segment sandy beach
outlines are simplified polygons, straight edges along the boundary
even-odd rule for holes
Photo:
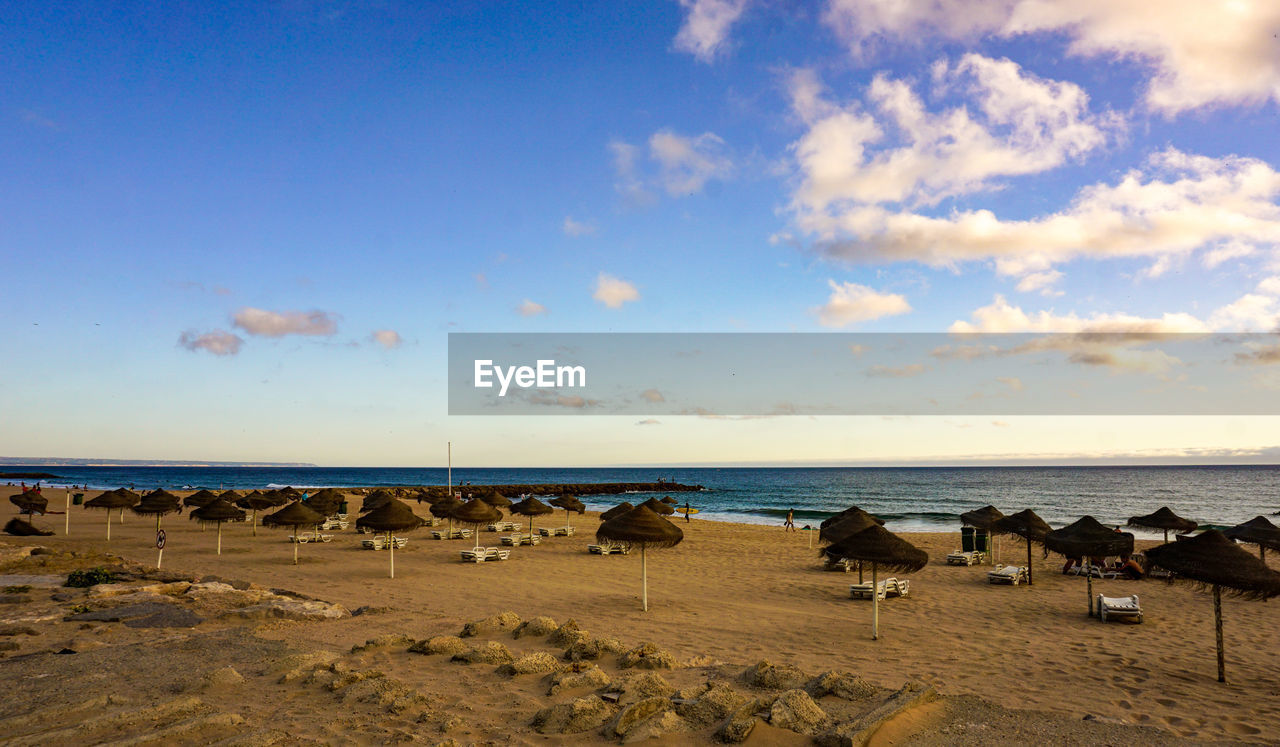
[[[1228,683],[1216,683],[1210,594],[1158,581],[1094,580],[1094,594],[1140,595],[1146,619],[1142,624],[1100,623],[1086,615],[1085,580],[1060,574],[1062,559],[1034,548],[1034,586],[995,586],[985,583],[986,567],[947,567],[943,556],[960,545],[958,532],[902,535],[931,555],[928,567],[910,576],[910,596],[880,603],[880,641],[870,640],[871,603],[849,599],[848,588],[857,575],[824,571],[807,532],[785,533],[780,527],[679,520],[686,537],[677,548],[648,552],[649,612],[641,612],[639,554],[600,557],[586,553],[598,522],[594,514],[572,516],[577,536],[549,538],[537,547],[515,548],[508,562],[461,563],[458,554],[470,541],[433,541],[427,528],[407,533],[408,545],[396,553],[396,579],[387,578],[388,553],[362,550],[354,526],[324,544],[305,544],[295,567],[287,532],[237,523],[224,526],[221,557],[214,554],[215,534],[184,515],[165,517],[164,570],[286,590],[366,613],[323,622],[265,621],[244,628],[213,620],[192,630],[230,635],[233,628],[270,649],[265,640],[298,649],[345,652],[375,637],[401,635],[417,640],[458,633],[464,623],[510,611],[525,621],[541,615],[616,639],[629,647],[650,641],[682,665],[662,675],[681,688],[706,680],[709,672],[737,672],[762,660],[795,666],[809,674],[846,669],[878,688],[894,691],[911,681],[931,686],[943,697],[975,696],[1008,709],[1046,713],[1062,724],[1123,724],[1158,728],[1163,732],[1135,732],[1137,742],[1156,743],[1170,739],[1268,741],[1280,733],[1280,712],[1273,706],[1280,689],[1280,622],[1270,604],[1227,597],[1223,599]],[[557,701],[541,685],[509,683],[455,664],[441,675],[401,644],[376,655],[379,668],[434,699],[466,700],[465,725],[419,737],[425,742],[548,741],[530,726],[533,714]],[[56,530],[53,537],[2,537],[6,548],[46,547],[51,574],[109,553],[153,567],[155,521],[127,513],[123,525],[114,516],[110,544],[105,541],[106,514],[72,507],[70,536],[63,536],[63,515],[36,517],[36,526]],[[24,686],[14,666],[20,655],[55,649],[92,635],[111,645],[134,645],[130,631],[94,633],[52,618],[41,622],[0,660],[0,680],[11,688]],[[880,734],[881,743],[945,742],[925,712]],[[324,740],[331,713],[317,703],[312,723],[296,726],[292,737]],[[1004,538],[998,559],[1022,565],[1027,555],[1023,543]],[[752,739],[804,743],[810,738],[765,726]],[[271,714],[246,691],[236,701],[248,721]],[[553,738],[568,743],[605,739],[596,731]],[[689,743],[705,743],[713,728],[681,735]],[[45,489],[52,510],[62,509],[62,491]],[[564,525],[564,512],[536,520],[538,526]],[[11,621],[21,617],[18,604],[0,610]],[[32,558],[8,573],[31,573]],[[396,734],[369,735],[372,741],[397,741]],[[500,638],[515,651],[528,641]],[[497,545],[497,535],[482,532],[483,544]],[[1093,742],[1086,731],[1070,739]],[[424,517],[428,506],[412,505]]]

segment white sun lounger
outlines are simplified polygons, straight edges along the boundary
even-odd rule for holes
[[[500,521],[487,525],[487,531],[492,532],[516,531],[520,528],[520,524],[510,521]]]
[[[567,527],[539,528],[540,535],[545,537],[564,536],[572,536],[575,532],[575,527],[571,526]]]
[[[503,536],[501,539],[502,544],[507,546],[530,545],[535,545],[539,544],[541,539],[540,535],[518,534]]]
[[[970,566],[982,562],[985,558],[985,553],[978,551],[956,551],[946,555],[946,561],[948,565],[955,565]]]
[[[336,518],[330,518],[320,525],[321,531],[338,530],[346,530],[349,526],[349,522]]]
[[[1137,594],[1126,597],[1112,598],[1099,594],[1097,598],[1100,620],[1105,623],[1109,617],[1116,618],[1134,619],[1140,624],[1143,620],[1143,615]]]
[[[432,530],[432,538],[438,540],[453,539],[465,539],[471,536],[472,530],[468,529],[456,528],[452,530]]]
[[[495,547],[477,547],[470,549],[460,551],[462,561],[467,562],[481,563],[487,561],[504,561],[509,559],[510,554],[510,550]]]
[[[1116,569],[1108,568],[1095,564],[1090,564],[1089,568],[1089,572],[1094,578],[1107,579],[1116,579],[1120,578],[1121,574],[1120,570]]]
[[[994,584],[1008,584],[1016,586],[1020,583],[1027,581],[1028,575],[1028,568],[1016,566],[1003,566],[987,573],[988,582]]]
[[[879,598],[884,599],[897,596],[907,596],[909,592],[909,581],[901,581],[894,577],[890,577],[879,581],[876,585]],[[856,599],[870,599],[872,595],[872,582],[868,582],[861,584],[850,584],[850,597]]]
[[[380,550],[385,548],[385,539],[382,535],[377,535],[371,539],[365,539],[361,541],[361,545],[362,549],[371,550]]]
[[[629,554],[631,548],[624,544],[605,543],[603,544],[588,544],[588,552],[592,554],[606,555],[613,554]]]
[[[311,531],[305,534],[299,534],[295,537],[291,535],[288,539],[292,542],[296,542],[300,544],[314,542],[331,542],[334,535],[326,534],[317,535]]]

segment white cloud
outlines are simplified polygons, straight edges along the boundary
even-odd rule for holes
[[[908,364],[900,367],[893,367],[881,365],[874,365],[867,369],[866,375],[874,377],[907,378],[913,377],[922,374],[930,369],[922,364]]]
[[[634,284],[602,272],[597,277],[593,293],[593,298],[611,309],[621,308],[625,303],[639,300],[640,295]]]
[[[666,401],[664,396],[658,389],[650,388],[640,393],[641,397],[648,402],[653,403],[658,403]]]
[[[1235,301],[1214,311],[1210,316],[1208,321],[1209,325],[1215,329],[1231,331],[1270,331],[1275,330],[1280,319],[1280,315],[1277,311],[1277,298],[1251,293],[1246,294]]]
[[[570,216],[566,216],[562,225],[562,229],[565,234],[572,237],[579,237],[589,235],[595,233],[597,229],[595,225],[588,222],[580,222],[575,220]]]
[[[725,144],[721,138],[710,132],[694,137],[681,136],[667,129],[653,133],[649,140],[650,155],[660,166],[660,182],[669,195],[678,196],[699,193],[710,179],[726,179],[732,171],[732,162],[725,153]]]
[[[1202,263],[1206,269],[1213,269],[1228,261],[1254,255],[1257,250],[1253,245],[1240,241],[1229,241],[1220,246],[1211,249],[1205,252],[1201,258]]]
[[[700,61],[711,63],[716,56],[724,51],[731,27],[740,17],[748,4],[749,0],[680,0],[680,4],[688,13],[674,41],[675,49],[693,54]]]
[[[823,19],[850,47],[856,56],[865,57],[874,41],[905,40],[918,43],[929,37],[968,39],[988,35],[1004,37],[1045,33],[1064,34],[1069,40],[1068,52],[1080,56],[1138,60],[1151,68],[1143,98],[1149,109],[1170,114],[1205,105],[1280,101],[1280,55],[1276,54],[1275,36],[1280,30],[1280,4],[1269,0],[1235,0],[1217,3],[1200,0],[1165,0],[1155,5],[1147,0],[831,0]]]
[[[1061,165],[1103,145],[1118,123],[1112,118],[1091,114],[1086,93],[1073,83],[1040,79],[1022,70],[1016,63],[969,53],[953,66],[942,60],[933,66],[934,93],[960,91],[971,104],[932,113],[907,82],[878,74],[866,92],[866,108],[858,104],[839,106],[824,100],[822,86],[810,70],[793,72],[789,85],[793,110],[807,124],[808,132],[792,146],[802,179],[791,206],[807,229],[820,231],[829,218],[851,207],[892,203],[931,205],[946,198],[995,188],[1000,177],[1038,173]]]
[[[402,343],[402,338],[398,332],[388,329],[374,331],[371,336],[374,341],[387,349],[393,349],[399,347]]]
[[[1043,295],[1059,295],[1063,293],[1051,287],[1063,277],[1063,273],[1055,270],[1050,270],[1042,272],[1032,273],[1022,277],[1016,287],[1017,291],[1027,293],[1038,291]]]
[[[528,299],[526,299],[517,307],[517,311],[521,316],[528,317],[546,314],[547,310],[545,306]]]
[[[615,171],[615,190],[630,202],[640,205],[651,203],[654,199],[653,190],[660,189],[672,197],[686,196],[701,192],[709,181],[729,179],[733,171],[733,163],[724,140],[710,131],[696,136],[681,135],[669,129],[663,129],[653,133],[648,139],[647,164],[641,162],[641,150],[638,146],[622,141],[614,141],[609,144]]]
[[[853,205],[844,210],[802,213],[800,222],[821,241],[826,255],[851,261],[917,261],[936,266],[952,266],[963,261],[992,260],[1001,274],[1018,275],[1047,270],[1054,263],[1079,258],[1182,256],[1204,247],[1231,241],[1280,245],[1280,174],[1261,160],[1233,156],[1210,158],[1169,149],[1151,156],[1144,170],[1132,170],[1114,184],[1097,184],[1083,188],[1066,210],[1025,220],[1002,220],[989,210],[955,211],[941,218],[908,211],[893,212],[877,205]]]
[[[1020,391],[1024,389],[1024,383],[1017,377],[997,377],[997,381],[1004,384],[1011,389],[1015,391]]]
[[[842,327],[857,323],[910,312],[911,307],[904,297],[898,294],[882,293],[868,287],[849,282],[839,283],[830,279],[828,283],[832,291],[826,304],[816,309],[820,325],[831,327]]]
[[[1264,279],[1258,285],[1257,290],[1261,293],[1276,296],[1280,296],[1280,276],[1273,276]]]
[[[249,307],[245,307],[236,312],[233,318],[234,325],[253,335],[267,337],[281,337],[289,334],[327,336],[336,333],[338,317],[330,312],[316,310],[308,312],[295,311],[275,312]]]
[[[1044,310],[1028,314],[1022,308],[1010,305],[1004,296],[996,295],[992,303],[972,312],[971,321],[956,321],[948,328],[951,333],[1137,333],[1149,334],[1170,333],[1196,333],[1210,331],[1207,324],[1191,315],[1183,313],[1167,313],[1157,318],[1147,318],[1126,314],[1097,314],[1087,317],[1081,317],[1074,313],[1060,315]]]
[[[193,352],[203,350],[219,356],[228,356],[236,354],[240,351],[243,341],[241,337],[221,329],[202,334],[191,331],[182,333],[177,343],[181,346]]]

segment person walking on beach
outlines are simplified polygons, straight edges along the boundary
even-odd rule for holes
[[[789,508],[784,524],[785,531],[792,532],[796,531],[794,520],[794,508]]]
[[[686,503],[684,507],[684,512],[686,520],[686,523],[690,523],[690,516],[691,510],[690,512],[691,507],[687,498]]]

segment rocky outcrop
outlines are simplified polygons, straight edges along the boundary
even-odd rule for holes
[[[828,724],[828,716],[804,690],[794,689],[785,692],[772,703],[769,714],[769,723],[773,726],[811,736],[822,730]]]
[[[554,705],[536,712],[532,723],[536,731],[543,734],[576,734],[597,729],[607,722],[613,715],[613,708],[598,696],[590,695],[566,703]]]
[[[506,611],[480,620],[466,623],[459,635],[462,638],[486,635],[515,630],[521,625],[521,618],[513,612]]]
[[[767,660],[763,660],[746,669],[742,675],[742,680],[753,687],[767,689],[790,690],[803,688],[810,678],[802,671],[796,667],[785,664],[776,665]]]

